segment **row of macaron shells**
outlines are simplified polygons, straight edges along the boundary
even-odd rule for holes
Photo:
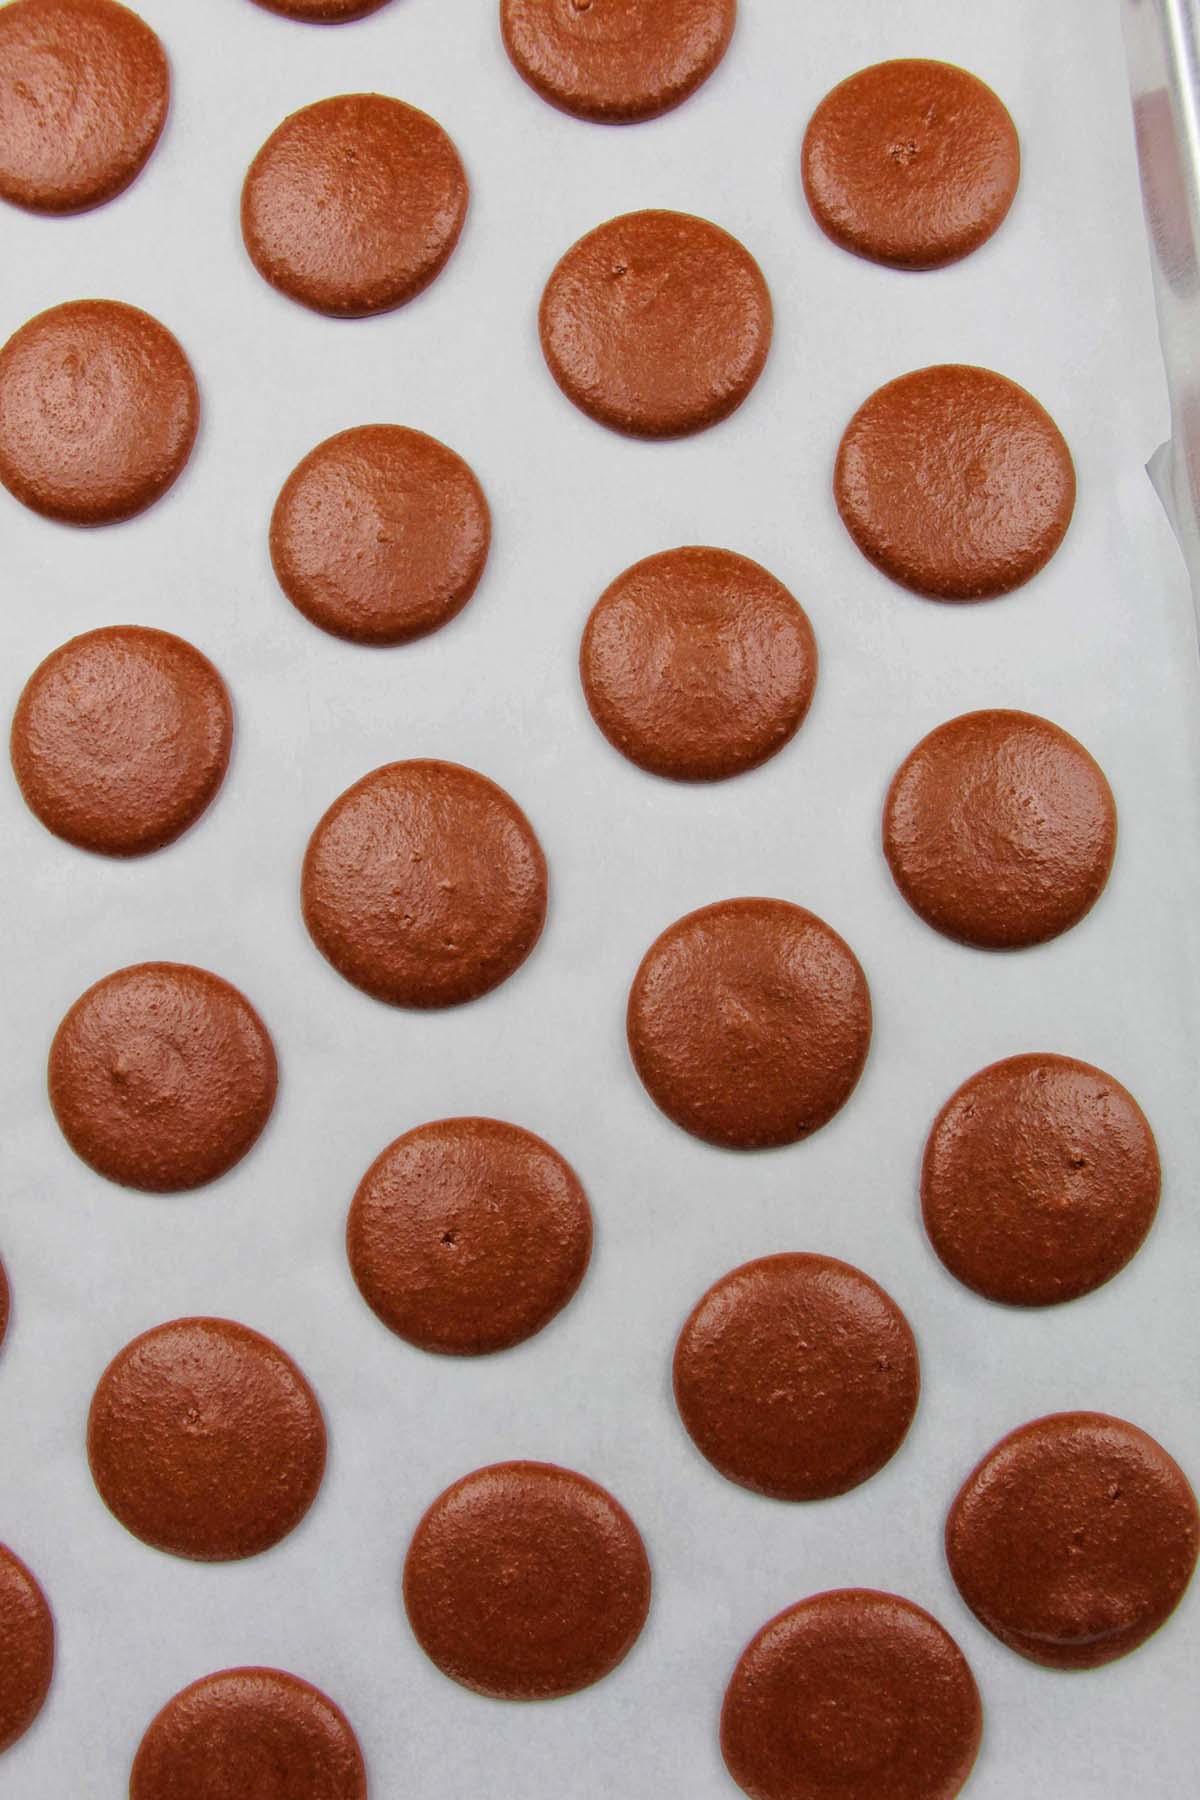
[[[665,435],[679,429],[692,429],[698,424],[712,423],[716,417],[723,416],[721,412],[713,410],[711,396],[713,386],[723,386],[728,389],[731,385],[727,377],[721,381],[710,384],[710,391],[708,400],[702,399],[700,404],[703,416],[691,415],[683,421],[669,419],[659,416],[649,420],[630,419],[621,415],[621,409],[619,403],[616,410],[609,408],[610,416],[606,419],[607,423],[614,424],[623,429],[651,429],[655,435]],[[641,224],[641,235],[636,231],[632,232],[632,247],[635,253],[643,253],[649,255],[655,254],[660,250],[665,234],[669,236],[680,232],[680,225],[670,220],[670,216],[658,215],[640,215],[634,217],[645,222]],[[1050,521],[1049,530],[1049,547],[1046,551],[1047,556],[1053,550],[1055,539],[1055,531],[1059,537],[1065,528],[1066,520],[1063,516],[1064,510],[1069,518],[1069,499],[1064,502],[1065,486],[1065,477],[1061,474],[1062,462],[1059,458],[1058,465],[1059,470],[1058,499],[1055,519]],[[614,253],[621,259],[625,259],[627,250],[630,246],[631,232],[627,228],[623,235],[619,234],[615,237],[593,246],[594,260],[597,256],[601,265],[607,262]],[[938,371],[932,384],[926,383],[927,388],[932,387],[932,397],[936,402],[937,396],[936,388],[940,385],[945,386],[946,378],[953,373],[957,378],[966,375],[972,378],[976,376],[979,372],[949,371],[944,372]],[[561,368],[555,368],[555,372],[558,376],[562,385],[570,392],[569,365],[565,363]],[[532,11],[536,12],[536,8],[521,8],[520,4],[506,8],[506,24],[511,25],[511,19],[523,10],[527,12]],[[888,571],[902,579],[906,579],[912,571],[905,571],[902,558]],[[297,4],[290,7],[286,4],[275,6],[273,10],[301,12],[305,11],[302,0],[298,0]],[[761,321],[762,316],[761,297],[756,295],[756,285],[751,276],[747,284],[751,295],[759,299],[758,309]],[[554,368],[554,356],[552,350],[551,334],[547,332],[546,337],[548,358]],[[733,390],[737,395],[737,399],[744,397],[744,393],[736,392],[742,378],[735,373],[735,378],[732,385]],[[759,342],[769,335],[769,315],[768,313],[765,329],[760,329],[758,336]],[[1019,574],[1019,578],[1023,578],[1026,574],[1034,572],[1032,565]],[[978,593],[985,590],[979,590],[975,593],[964,593],[957,597],[978,597]],[[1006,404],[1012,405],[1012,396],[1006,392],[1003,397]],[[886,556],[880,555],[875,558],[880,561],[882,566],[887,566]],[[324,16],[335,16],[336,9],[332,10],[326,7]],[[619,226],[628,228],[632,222],[624,221],[614,222]],[[1111,833],[1107,848],[1108,859],[1111,860]],[[1041,421],[1035,418],[1035,427],[1044,432]],[[1103,864],[1104,840],[1101,833],[1101,861]],[[761,367],[761,360],[765,360],[765,342],[762,346],[760,365]],[[598,407],[594,409],[597,416],[604,416],[603,410]],[[909,585],[920,586],[920,582],[909,579]],[[1041,537],[1044,543],[1047,539],[1047,532],[1043,530]],[[725,9],[732,19],[732,5]],[[544,333],[546,325],[545,307],[543,313],[543,319]],[[308,11],[310,16],[317,16],[310,7]],[[907,266],[917,266],[911,258]],[[844,514],[849,510],[848,505],[843,507]],[[1069,458],[1066,458],[1066,466],[1069,471]],[[864,548],[868,548],[868,553],[870,553],[869,545],[864,542]],[[1107,872],[1107,865],[1104,864],[1103,874]],[[1101,873],[1099,885],[1102,885],[1103,875]],[[1000,214],[1001,218],[1006,207],[1006,203]],[[1098,893],[1098,887],[1093,880],[1093,885]],[[571,276],[572,271],[567,271],[567,278]],[[820,921],[813,921],[813,925],[819,925]],[[967,244],[964,248],[971,248],[971,244]],[[849,501],[849,490],[847,490],[847,501]],[[859,249],[863,246],[851,246]],[[761,1138],[757,1141],[769,1141]],[[755,377],[758,371],[756,368],[754,372]],[[869,537],[869,532],[862,535]],[[810,198],[812,195],[812,190],[810,186]],[[1067,923],[1074,922],[1068,918]],[[510,40],[510,51],[513,46]],[[1014,392],[1019,395],[1020,389]],[[1093,891],[1091,898],[1096,897]],[[360,8],[356,10],[362,11],[366,9]],[[342,8],[343,13],[346,13],[346,9]],[[1029,400],[1026,395],[1023,400]],[[1070,491],[1073,493],[1073,483]],[[993,591],[1003,591],[997,588]],[[1015,184],[1015,170],[1014,172],[1014,186]],[[624,265],[627,269],[627,260]],[[936,588],[930,590],[937,592]],[[937,923],[936,919],[930,921]],[[828,223],[822,219],[822,223]],[[744,391],[748,391],[747,385]],[[1016,404],[1021,405],[1020,400]],[[1007,585],[1013,585],[1010,581]],[[1019,939],[1009,941],[1021,941]],[[523,71],[528,74],[529,70]],[[850,528],[854,529],[853,523]],[[576,9],[581,11],[587,9]],[[851,523],[849,517],[847,522]],[[296,297],[303,297],[301,294]],[[961,932],[956,935],[963,935]],[[710,1135],[708,1132],[703,1135]],[[631,114],[627,116],[637,116]],[[736,248],[740,250],[740,245]],[[962,253],[961,248],[958,253]],[[1051,460],[1054,461],[1053,454]],[[859,541],[863,541],[862,536]],[[1044,555],[1041,560],[1045,560]],[[834,934],[829,934],[831,938]],[[944,1790],[939,1788],[939,1792]],[[988,941],[984,939],[980,941]]]

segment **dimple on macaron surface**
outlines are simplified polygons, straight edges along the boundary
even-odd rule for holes
[[[0,1543],[0,1755],[10,1748],[32,1726],[46,1700],[55,1668],[55,1627],[49,1605],[35,1576],[7,1545]]]

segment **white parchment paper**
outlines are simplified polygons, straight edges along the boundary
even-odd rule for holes
[[[225,672],[237,705],[238,741],[227,786],[200,827],[165,853],[123,865],[87,856],[47,835],[0,776],[5,1055],[0,1237],[15,1302],[0,1369],[0,1533],[42,1578],[58,1619],[59,1668],[43,1717],[0,1764],[3,1800],[119,1800],[142,1729],[174,1690],[213,1668],[261,1660],[297,1671],[341,1701],[361,1735],[376,1800],[652,1800],[733,1795],[715,1736],[722,1687],[744,1642],[775,1610],[830,1584],[880,1585],[931,1607],[962,1643],[985,1696],[986,1735],[971,1800],[1190,1793],[1200,1748],[1194,1689],[1200,1591],[1144,1650],[1095,1674],[1059,1675],[1021,1662],[977,1626],[951,1586],[940,1550],[943,1514],[964,1473],[1004,1430],[1050,1409],[1096,1407],[1135,1419],[1198,1476],[1197,1362],[1200,695],[1186,572],[1143,465],[1168,429],[1115,3],[747,0],[727,62],[692,103],[628,131],[585,126],[542,105],[507,65],[492,0],[397,0],[367,22],[329,31],[287,23],[242,0],[139,0],[172,55],[175,103],[160,152],[129,194],[85,218],[47,222],[6,209],[0,222],[0,338],[44,306],[88,294],[140,303],[180,335],[201,381],[205,417],[193,462],[169,498],[131,524],[84,534],[37,519],[0,492],[4,716],[36,662],[71,634],[116,621],[165,626],[196,642]],[[852,942],[871,979],[877,1031],[865,1079],[842,1115],[806,1145],[754,1157],[717,1153],[670,1126],[641,1091],[623,1046],[623,1001],[639,956],[686,909],[737,893],[783,895],[816,909]],[[298,914],[298,869],[309,830],[334,795],[374,765],[415,754],[463,760],[507,786],[536,824],[553,872],[549,928],[519,975],[483,1002],[437,1016],[392,1011],[344,984],[310,946]],[[1135,1264],[1094,1297],[1047,1312],[1008,1312],[971,1296],[940,1267],[920,1230],[915,1180],[927,1125],[952,1088],[989,1059],[1039,1047],[1087,1058],[1127,1083],[1157,1128],[1166,1176],[1159,1224]],[[906,1308],[920,1342],[925,1387],[915,1428],[893,1464],[854,1494],[817,1506],[781,1506],[728,1485],[691,1448],[670,1403],[669,1358],[678,1326],[706,1284],[745,1258],[785,1248],[820,1249],[862,1265]],[[649,1628],[615,1676],[572,1700],[525,1708],[484,1702],[442,1679],[411,1641],[397,1592],[406,1539],[428,1500],[470,1467],[509,1456],[560,1460],[609,1484],[643,1528],[657,1579]],[[596,1258],[578,1299],[541,1337],[492,1360],[436,1360],[390,1337],[357,1296],[342,1254],[343,1217],[358,1177],[383,1145],[418,1121],[468,1111],[508,1118],[547,1136],[579,1169],[596,1211]],[[110,1356],[140,1329],[192,1311],[231,1315],[275,1337],[302,1363],[327,1409],[332,1456],[319,1502],[294,1536],[254,1562],[203,1568],[147,1550],[110,1518],[91,1485],[82,1442],[91,1389]],[[1043,576],[1008,600],[954,610],[906,596],[864,563],[839,525],[828,487],[839,432],[870,389],[906,369],[956,359],[994,366],[1034,390],[1063,427],[1079,465],[1079,511],[1063,548]],[[1002,958],[959,948],[924,928],[894,893],[877,843],[880,803],[894,766],[921,735],[952,714],[986,705],[1029,707],[1077,734],[1105,766],[1120,805],[1121,843],[1109,891],[1082,926],[1046,948]],[[818,698],[799,739],[765,769],[726,785],[685,789],[639,773],[591,726],[575,675],[579,632],[600,589],[636,557],[689,541],[725,545],[762,560],[808,608],[823,654]],[[763,380],[733,421],[685,443],[654,447],[611,436],[568,406],[542,366],[534,320],[541,286],[562,250],[603,218],[648,204],[698,211],[736,233],[761,262],[777,306],[777,339]],[[239,984],[262,1011],[281,1053],[281,1096],[265,1137],[229,1178],[188,1197],[122,1192],[75,1161],[46,1107],[44,1059],[57,1020],[86,984],[125,963],[159,957],[200,962]],[[372,322],[333,323],[285,301],[258,279],[239,242],[237,199],[247,161],[284,114],[329,93],[376,87],[433,112],[460,145],[474,189],[463,242],[441,280],[409,308]],[[359,650],[313,630],[277,592],[265,547],[270,505],[294,462],[327,433],[376,419],[430,430],[473,463],[494,506],[495,550],[477,598],[446,631],[404,650]],[[797,166],[804,123],[824,91],[858,66],[898,54],[960,61],[997,87],[1019,124],[1025,175],[1011,218],[985,250],[942,274],[890,273],[837,252],[807,217]]]

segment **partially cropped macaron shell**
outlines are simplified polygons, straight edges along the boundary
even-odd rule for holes
[[[728,48],[736,20],[736,0],[501,0],[500,21],[505,47],[518,73],[546,102],[567,113],[595,123],[631,124],[658,117],[684,102],[712,75]]]
[[[729,1775],[752,1800],[954,1800],[968,1780],[979,1749],[983,1720],[979,1691],[960,1647],[936,1619],[906,1598],[873,1590],[844,1589],[811,1595],[767,1622],[742,1652],[728,1685],[721,1714],[720,1744]]]
[[[10,1748],[30,1729],[41,1711],[50,1688],[55,1662],[55,1626],[49,1604],[35,1576],[10,1548],[0,1542],[0,1755]]]
[[[39,214],[76,214],[112,200],[136,179],[156,147],[166,119],[170,94],[170,72],[163,46],[149,24],[116,0],[14,0],[0,8],[0,198]]]
[[[141,1741],[130,1773],[129,1800],[247,1800],[258,1793],[271,1800],[367,1800],[367,1774],[356,1735],[344,1713],[325,1693],[290,1673],[271,1667],[230,1668],[202,1677],[172,1697],[151,1722]]]

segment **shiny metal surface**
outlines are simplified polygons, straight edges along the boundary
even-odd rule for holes
[[[1121,0],[1142,188],[1152,256],[1161,338],[1171,404],[1172,435],[1151,460],[1148,468],[1175,528],[1188,563],[1193,591],[1200,612],[1200,0]]]

